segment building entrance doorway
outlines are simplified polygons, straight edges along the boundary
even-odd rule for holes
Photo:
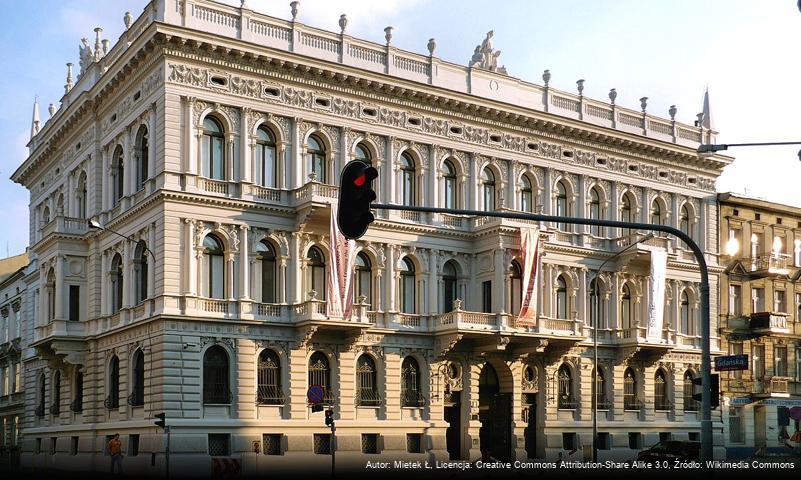
[[[444,418],[448,424],[446,431],[446,445],[450,460],[457,460],[461,459],[461,443],[462,433],[461,410],[461,392],[451,392],[445,397]]]
[[[510,461],[512,456],[511,439],[512,427],[511,404],[511,393],[501,392],[497,371],[488,363],[483,366],[479,381],[479,418],[481,425],[479,433],[480,447],[483,457],[489,455],[495,459],[505,461]]]
[[[754,445],[757,451],[764,450],[767,446],[766,416],[766,407],[763,405],[754,406]]]

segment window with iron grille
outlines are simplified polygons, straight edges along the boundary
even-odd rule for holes
[[[563,446],[563,450],[575,450],[578,448],[577,443],[577,437],[576,433],[562,433]]]
[[[406,447],[408,453],[423,453],[423,440],[422,442],[423,434],[406,434]]]
[[[323,387],[325,394],[323,403],[333,403],[333,398],[330,380],[330,368],[328,359],[324,353],[320,352],[315,352],[310,358],[309,362],[308,383],[309,386],[317,385]]]
[[[282,434],[263,434],[263,453],[266,455],[282,455]]]
[[[668,396],[666,377],[664,371],[660,369],[656,373],[654,379],[655,382],[654,387],[654,402],[656,410],[670,410],[670,404]]]
[[[40,454],[42,450],[42,438],[36,438],[35,443],[34,455],[35,454]]]
[[[137,434],[130,434],[128,440],[129,440],[128,449],[128,454],[131,456],[138,456],[139,452],[139,442],[140,436]]]
[[[79,453],[78,452],[79,437],[75,436],[71,437],[70,455],[75,456]]]
[[[672,440],[672,436],[671,432],[660,432],[659,435],[659,442],[666,442]]]
[[[633,370],[629,367],[624,374],[624,410],[639,410],[639,403],[636,398],[637,382]]]
[[[739,444],[744,443],[745,439],[744,430],[744,424],[742,415],[743,407],[730,407],[728,416],[729,424],[729,432],[730,442]]]
[[[558,390],[558,409],[576,409],[576,404],[573,389],[572,375],[568,366],[563,364],[559,369],[557,374]]]
[[[629,438],[629,448],[638,450],[642,448],[642,437],[641,433],[637,432],[629,432],[628,436]]]
[[[404,359],[402,365],[401,401],[402,407],[420,407],[424,406],[425,402],[421,392],[421,371],[418,363],[415,358],[409,356]]]
[[[688,440],[691,441],[700,441],[700,433],[698,432],[689,432],[688,435]]]
[[[611,450],[611,438],[609,432],[598,432],[598,450]]]
[[[53,455],[56,453],[57,445],[57,437],[51,437],[50,446],[50,454]]]
[[[231,401],[230,397],[229,370],[228,355],[222,347],[216,345],[211,347],[205,352],[203,362],[203,400],[204,404],[229,404]]]
[[[208,434],[208,454],[211,456],[230,456],[230,434]]]
[[[314,452],[316,454],[327,455],[331,455],[331,434],[314,434],[313,442]]]
[[[357,363],[357,405],[362,406],[378,406],[380,403],[380,397],[377,388],[377,375],[375,363],[371,357],[365,354],[360,357]]]
[[[694,390],[694,382],[693,384],[694,376],[691,371],[687,371],[684,375],[683,391],[684,405],[684,412],[694,412],[698,411],[698,402],[693,398]]]
[[[379,454],[378,443],[378,434],[361,434],[361,448],[363,454]]]
[[[271,350],[263,350],[260,354],[258,360],[258,372],[257,403],[264,405],[282,405],[284,401],[280,378],[281,373],[280,368],[280,361],[277,354]]]

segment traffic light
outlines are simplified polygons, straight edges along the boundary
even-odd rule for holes
[[[378,175],[377,169],[362,161],[355,160],[348,163],[342,171],[339,196],[339,204],[337,219],[340,232],[348,239],[358,239],[364,234],[369,224],[375,220],[370,208],[370,204],[377,198],[372,186],[372,182]]]
[[[325,411],[325,425],[329,427],[333,425],[334,421],[333,415],[334,413],[333,409],[328,409],[326,410]]]
[[[720,394],[719,379],[719,374],[711,374],[710,379],[711,405],[711,410],[719,407]],[[700,402],[702,399],[702,393],[694,393],[692,396],[693,399]],[[693,384],[701,386],[702,382],[702,378],[700,376],[693,379]]]
[[[155,422],[156,425],[161,428],[165,428],[166,424],[166,414],[164,412],[154,415],[157,419]]]

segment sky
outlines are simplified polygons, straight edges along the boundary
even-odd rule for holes
[[[349,17],[348,33],[383,44],[384,26],[394,26],[393,45],[416,53],[427,53],[426,44],[432,36],[436,41],[438,58],[465,65],[488,30],[494,30],[493,45],[502,52],[499,60],[512,76],[540,84],[543,69],[550,69],[552,87],[575,92],[577,79],[585,79],[584,96],[607,101],[609,88],[617,88],[617,104],[639,110],[639,97],[648,96],[648,112],[668,118],[669,106],[678,106],[677,120],[691,124],[702,107],[704,89],[709,88],[712,116],[719,143],[801,141],[801,63],[796,60],[801,41],[801,14],[795,0],[508,0],[498,3],[473,0],[362,0],[301,0],[298,19],[305,24],[338,32],[338,19],[343,12]],[[147,2],[143,0],[0,0],[5,18],[0,34],[0,62],[5,68],[0,80],[0,149],[0,226],[0,257],[24,252],[28,241],[28,190],[8,179],[27,156],[33,101],[38,94],[44,124],[49,103],[60,104],[68,61],[77,65],[80,39],[88,36],[94,45],[94,27],[101,26],[113,45],[123,30],[123,14],[129,10],[136,19]],[[730,149],[727,154],[736,157],[717,182],[718,191],[729,191],[801,207],[799,146]],[[251,9],[289,20],[289,1],[246,0]],[[229,0],[225,3],[239,6],[239,0]]]

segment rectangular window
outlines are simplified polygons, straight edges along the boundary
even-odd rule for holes
[[[795,351],[795,373],[796,381],[801,382],[801,348],[797,348]]]
[[[482,311],[485,313],[492,313],[492,281],[483,281],[482,284]]]
[[[774,375],[781,377],[788,377],[787,354],[787,346],[776,346],[774,349]]]
[[[752,313],[765,312],[765,295],[764,288],[752,288]]]
[[[611,450],[611,435],[607,432],[598,432],[598,450]]]
[[[786,299],[786,295],[784,290],[774,290],[774,312],[786,313],[787,309]]]
[[[57,446],[57,437],[51,437],[50,446],[50,453],[51,455],[55,455]]]
[[[327,455],[331,454],[331,434],[314,434],[313,441],[314,454]]]
[[[762,380],[765,376],[765,349],[764,345],[759,345],[756,344],[752,345],[753,367],[753,374],[754,378],[758,380]]]
[[[129,456],[138,456],[139,452],[139,441],[140,437],[138,433],[129,435],[128,452]]]
[[[729,309],[730,315],[735,316],[742,316],[742,286],[738,285],[732,284],[729,289]]]
[[[230,434],[208,434],[208,452],[210,456],[220,456],[224,457],[230,455]]]
[[[641,433],[637,432],[629,432],[628,436],[629,440],[629,448],[631,449],[638,450],[642,448],[642,437]]]
[[[671,432],[660,432],[659,435],[659,441],[662,442],[666,442],[672,440],[672,436]]]
[[[282,455],[282,434],[263,434],[263,453],[266,455]]]
[[[40,437],[35,439],[35,445],[34,454],[40,454],[42,449],[42,438]]]
[[[22,364],[18,362],[15,369],[14,375],[14,379],[15,393],[18,393],[22,391],[21,375],[22,365]]]
[[[406,445],[408,453],[423,453],[423,449],[422,434],[406,434]]]
[[[577,450],[577,437],[576,433],[562,433],[563,446],[563,450],[568,450],[570,451]]]
[[[80,318],[80,286],[76,285],[69,285],[69,321],[78,321]]]
[[[730,407],[728,416],[729,424],[729,432],[730,442],[738,444],[744,443],[744,433],[743,429],[744,425],[742,415],[742,407]]]
[[[698,432],[689,432],[688,435],[688,440],[691,441],[700,441],[700,433]]]
[[[75,456],[78,454],[79,437],[75,436],[74,435],[71,439],[70,455]]]
[[[379,434],[361,434],[361,450],[363,454],[379,454],[378,441]]]

